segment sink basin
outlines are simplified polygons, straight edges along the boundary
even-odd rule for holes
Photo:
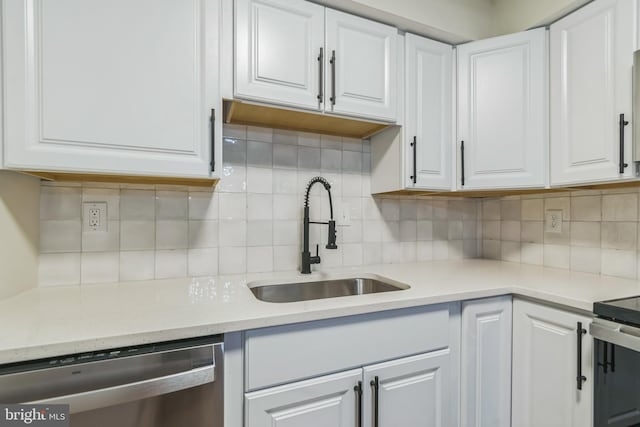
[[[261,301],[277,303],[295,302],[319,299],[358,295],[404,290],[410,287],[407,285],[377,278],[357,277],[359,278],[353,278],[277,284],[257,285],[250,288],[255,297]]]

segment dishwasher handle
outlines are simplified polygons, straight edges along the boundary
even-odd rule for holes
[[[210,383],[215,381],[215,365],[201,367],[178,373],[110,387],[39,400],[25,403],[36,404],[70,404],[70,413],[77,413],[111,406],[119,404],[153,397]]]

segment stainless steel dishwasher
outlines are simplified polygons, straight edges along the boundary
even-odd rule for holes
[[[223,348],[222,335],[184,340],[116,349],[0,366],[0,403],[16,403],[70,404],[71,427],[185,427],[223,427]]]

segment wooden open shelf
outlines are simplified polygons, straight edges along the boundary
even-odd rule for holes
[[[224,123],[267,127],[279,129],[299,131],[329,135],[356,138],[360,139],[367,138],[392,125],[356,119],[337,117],[324,114],[260,105],[234,100],[224,100]]]
[[[157,185],[177,185],[197,187],[214,187],[218,181],[217,179],[193,178],[158,177],[148,176],[122,175],[107,175],[95,174],[73,173],[34,171],[24,171],[22,173],[40,178],[49,181],[72,182],[93,182],[116,183],[142,184]]]

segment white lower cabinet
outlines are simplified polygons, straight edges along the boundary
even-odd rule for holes
[[[257,427],[289,427],[293,426],[308,427],[341,427],[354,426],[357,415],[356,403],[358,399],[356,387],[362,378],[362,369],[356,369],[340,373],[245,394],[246,426]]]
[[[586,316],[531,302],[516,299],[513,304],[513,333],[512,426],[517,427],[588,427],[592,425],[593,401],[593,340],[588,332],[591,319]],[[578,380],[583,375],[583,381]]]
[[[512,306],[511,295],[499,297],[463,302],[462,307],[461,372],[461,427],[509,427],[511,423],[511,364],[512,342]]]
[[[454,402],[457,387],[451,387],[451,349],[444,349],[429,353],[395,360],[339,373],[245,394],[246,427],[283,427],[400,426],[421,426],[448,427],[455,424],[457,406]]]
[[[452,360],[450,348],[370,366],[364,368],[363,426],[422,426],[445,427],[455,425],[457,405],[455,404],[457,387],[451,387],[451,366]]]

